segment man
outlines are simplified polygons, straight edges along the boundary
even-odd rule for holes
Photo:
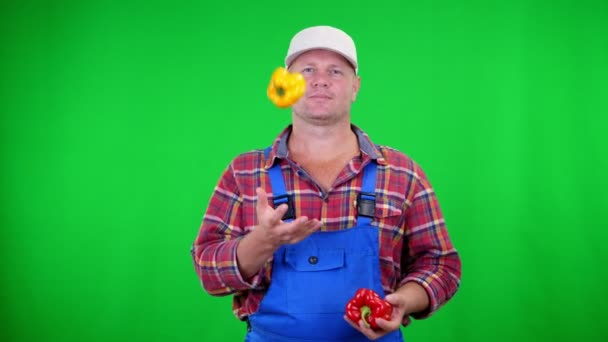
[[[306,93],[292,108],[292,124],[279,135],[269,149],[244,153],[233,160],[223,174],[214,191],[192,250],[196,271],[206,291],[213,295],[234,294],[234,314],[248,323],[247,341],[364,341],[370,339],[385,341],[404,341],[399,326],[409,324],[411,318],[426,318],[453,296],[459,286],[461,270],[460,259],[449,238],[436,197],[422,169],[403,153],[385,146],[375,145],[363,131],[351,123],[350,110],[360,88],[355,44],[347,34],[333,27],[320,26],[303,29],[292,38],[285,61],[289,71],[301,73],[306,81]],[[394,307],[391,320],[376,320],[380,330],[372,330],[361,321],[352,323],[344,314],[346,304],[359,288],[374,289]]]

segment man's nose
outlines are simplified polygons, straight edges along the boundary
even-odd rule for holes
[[[327,76],[320,74],[316,74],[311,83],[312,86],[315,87],[328,87],[329,85],[329,81],[327,77]]]

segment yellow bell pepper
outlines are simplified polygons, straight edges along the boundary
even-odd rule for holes
[[[273,72],[270,83],[267,89],[267,94],[271,101],[277,106],[281,108],[286,108],[292,105],[298,101],[300,97],[304,94],[306,86],[306,82],[303,76],[299,73],[291,73],[283,67],[279,67]]]

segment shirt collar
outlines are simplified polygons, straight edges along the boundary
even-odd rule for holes
[[[376,161],[380,165],[386,165],[386,161],[377,146],[373,143],[365,132],[355,125],[351,124],[352,131],[356,134],[360,151],[362,152],[363,156]],[[292,125],[288,125],[275,139],[268,157],[265,164],[265,168],[268,169],[275,163],[275,159],[286,159],[288,155],[287,141],[292,130]]]

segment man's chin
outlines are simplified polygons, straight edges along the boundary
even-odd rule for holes
[[[318,112],[316,113],[309,113],[308,118],[312,120],[319,121],[330,121],[335,120],[335,115],[325,112]]]
[[[334,116],[334,111],[330,110],[331,109],[324,106],[318,106],[313,108],[308,108],[307,112],[309,116],[316,117],[329,117]]]

